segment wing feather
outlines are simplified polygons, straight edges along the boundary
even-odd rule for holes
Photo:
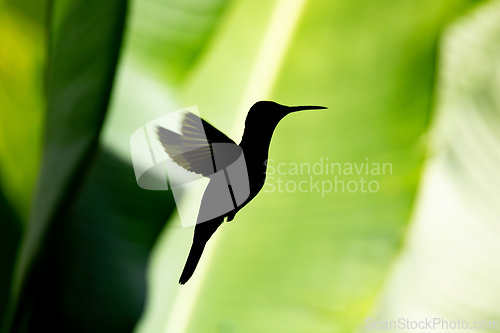
[[[158,137],[167,154],[171,157],[174,162],[188,171],[200,174],[204,176],[208,176],[230,165],[241,155],[242,151],[240,147],[232,140],[223,133],[204,120],[193,113],[187,112],[182,123],[181,134],[169,130],[162,127],[158,127]]]

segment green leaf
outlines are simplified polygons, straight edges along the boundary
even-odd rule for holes
[[[42,25],[33,21],[22,13],[5,4],[0,11],[0,74],[0,176],[4,189],[6,198],[12,204],[24,224],[28,221],[32,194],[38,171],[41,145],[40,139],[43,113],[42,92],[42,82],[38,79],[42,76],[43,42]],[[40,10],[42,6],[38,3],[33,6]]]
[[[100,131],[108,103],[119,52],[127,5],[127,1],[111,1],[55,0],[51,5],[51,10],[57,14],[52,16],[54,19],[50,25],[51,43],[48,62],[47,114],[45,124],[45,137],[42,164],[29,225],[22,244],[14,278],[11,313],[16,317],[14,331],[19,330],[28,322],[37,279],[42,269],[46,243],[53,231],[53,222],[61,218],[70,206],[85,176],[88,165],[95,151]]]
[[[38,278],[37,284],[44,287],[36,290],[29,326],[33,331],[43,331],[54,330],[62,332],[131,332],[143,311],[146,293],[146,270],[149,254],[166,221],[175,208],[171,191],[149,191],[141,189],[136,182],[132,165],[106,150],[100,150],[90,169],[89,174],[74,204],[61,218],[54,221],[53,228],[47,247],[47,259],[44,263],[43,272]]]
[[[16,7],[17,3],[0,3],[0,73],[0,235],[0,264],[2,262],[0,282],[0,324],[4,317],[10,295],[12,273],[22,233],[27,223],[34,185],[38,171],[40,151],[40,138],[43,104],[41,98],[42,86],[39,79],[42,74],[43,27],[39,22],[33,21],[30,17]],[[32,4],[32,10],[41,10],[44,4],[38,1]]]
[[[210,41],[213,34],[222,21],[224,12],[231,1],[223,0],[200,1],[196,0],[168,0],[164,1],[146,0],[133,2],[130,30],[127,40],[127,47],[130,51],[130,55],[151,72],[175,84],[183,80],[195,66],[197,61]]]
[[[318,2],[310,1],[301,13],[302,17],[284,61],[272,93],[263,92],[253,95],[254,99],[271,99],[287,105],[327,105],[329,110],[291,115],[277,128],[269,154],[275,168],[281,163],[313,164],[322,162],[358,164],[367,163],[391,163],[391,171],[378,175],[364,172],[360,175],[330,174],[278,174],[277,170],[268,181],[276,190],[261,193],[228,224],[219,231],[218,243],[211,239],[207,249],[214,254],[202,257],[208,271],[200,269],[189,283],[181,289],[170,320],[174,332],[266,331],[275,332],[352,332],[370,308],[398,250],[414,197],[425,152],[425,139],[435,86],[437,44],[443,26],[471,3],[467,1],[352,2]],[[201,111],[218,112],[214,119],[230,118],[233,112],[238,112],[253,73],[251,63],[255,58],[240,50],[238,46],[252,48],[259,24],[253,24],[251,12],[235,11],[217,45],[188,89],[188,104],[197,103]],[[311,186],[315,181],[343,182],[356,181],[359,187],[361,179],[379,184],[375,193],[337,189],[323,195]],[[303,180],[309,185],[306,191],[278,189],[278,178],[296,185]],[[272,9],[259,11],[264,18],[275,15]],[[264,74],[259,83],[266,86],[272,78]],[[240,9],[252,6],[242,0]],[[180,320],[187,324],[187,329],[176,323]],[[219,107],[211,111],[209,105]]]
[[[164,1],[148,0],[132,1],[120,66],[113,100],[103,132],[103,143],[122,156],[128,158],[130,153],[129,140],[134,131],[140,126],[168,112],[182,107],[178,95],[185,81],[197,69],[197,64],[204,52],[212,43],[213,37],[226,20],[226,9],[231,4],[231,0],[212,0],[200,2],[196,0],[168,0]]]
[[[456,22],[445,32],[441,50],[437,113],[432,130],[432,153],[425,166],[407,242],[392,271],[375,316],[380,321],[395,317],[422,318],[435,318],[441,321],[435,328],[457,327],[477,331],[493,331],[498,329],[500,290],[499,276],[500,264],[498,260],[500,231],[498,221],[500,214],[500,179],[499,175],[500,155],[500,79],[500,2],[490,0]]]

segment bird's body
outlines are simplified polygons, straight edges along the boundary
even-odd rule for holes
[[[203,120],[192,114],[188,114],[184,122],[181,135],[160,127],[158,133],[163,146],[172,159],[186,170],[201,174],[210,179],[202,198],[194,233],[192,246],[179,281],[180,284],[185,284],[192,275],[198,263],[207,242],[224,220],[231,221],[239,210],[249,203],[260,191],[264,187],[266,176],[266,168],[271,140],[274,130],[281,119],[291,112],[303,110],[324,109],[326,107],[312,106],[288,107],[270,101],[262,101],[254,104],[248,113],[245,123],[245,130],[238,149],[234,146],[228,146],[228,144],[236,145],[232,140]],[[234,193],[230,184],[229,189],[234,204],[233,209],[227,209],[223,213],[211,218],[205,217],[213,215],[214,208],[211,197],[220,193],[221,185],[215,175],[217,171],[223,170],[227,178],[226,168],[238,157],[237,151],[243,152],[248,180],[249,193],[245,199],[236,204]],[[197,120],[202,125],[196,125]],[[194,148],[189,150],[188,146]],[[205,143],[200,142],[205,139]]]

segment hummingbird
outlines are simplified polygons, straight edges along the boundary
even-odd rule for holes
[[[258,194],[265,184],[268,155],[272,136],[275,129],[280,121],[288,115],[297,111],[327,109],[322,106],[285,106],[272,101],[259,101],[254,104],[248,112],[245,122],[245,129],[239,146],[231,139],[206,121],[192,113],[186,113],[182,125],[180,134],[159,126],[157,130],[158,137],[165,151],[174,162],[186,170],[210,179],[202,198],[193,237],[192,245],[179,281],[182,286],[191,278],[202,255],[206,244],[218,228],[224,221],[229,222],[233,220],[236,214]],[[244,177],[240,171],[237,177],[247,179],[246,186],[241,185],[241,178],[237,181],[229,177],[228,168],[242,155],[244,159]],[[229,192],[232,204],[221,209],[222,201],[216,199],[223,197],[223,193]],[[245,196],[241,196],[243,187],[246,187]],[[227,187],[221,186],[222,181]]]

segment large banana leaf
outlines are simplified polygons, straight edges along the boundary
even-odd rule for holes
[[[51,38],[48,58],[47,101],[48,105],[45,123],[44,151],[39,179],[29,225],[22,242],[13,282],[10,316],[15,318],[13,331],[24,330],[29,322],[35,298],[35,291],[40,287],[38,279],[44,270],[44,264],[47,260],[48,245],[45,241],[51,238],[54,227],[54,222],[62,219],[64,213],[71,204],[80,185],[85,177],[87,168],[95,150],[100,130],[108,102],[120,47],[127,1],[109,1],[104,4],[98,1],[51,1],[50,6],[52,20],[48,25]],[[9,317],[5,321],[4,330],[9,330]]]
[[[444,36],[443,51],[440,58],[440,67],[437,114],[432,133],[432,154],[426,164],[407,242],[392,272],[378,306],[372,317],[380,321],[401,317],[417,320],[431,318],[434,329],[445,332],[452,331],[453,326],[473,332],[495,331],[499,329],[500,303],[499,279],[500,265],[498,260],[500,231],[499,224],[500,178],[499,174],[500,156],[500,79],[500,1],[491,1],[481,6],[449,28]]]
[[[263,192],[228,225],[221,228],[218,243],[212,240],[208,250],[214,253],[201,259],[207,261],[181,291],[170,321],[170,332],[268,331],[277,332],[311,332],[352,331],[370,308],[392,261],[397,253],[415,193],[425,150],[425,138],[435,85],[437,47],[440,34],[447,22],[473,3],[468,1],[352,2],[312,2],[306,2],[302,16],[272,93],[255,94],[256,99],[269,98],[285,104],[316,104],[329,106],[329,111],[292,115],[279,126],[272,143],[270,157],[275,167],[280,163],[317,163],[321,160],[342,163],[391,163],[392,169],[383,175],[362,174],[363,180],[376,182],[380,189],[374,193],[333,191],[324,196],[314,188],[303,192],[278,188],[278,176],[284,182],[319,181],[336,181],[332,174],[273,175],[268,180],[268,192]],[[255,51],[255,39],[266,38],[267,19],[282,18],[271,5],[239,1],[225,30],[216,40],[215,46],[187,90],[187,104],[198,104],[202,112],[212,112],[212,119],[221,119],[222,128],[227,130],[229,114],[240,107],[255,62],[263,61],[256,52],[245,53],[245,47]],[[339,174],[337,181],[360,181],[360,175]],[[260,9],[258,18],[250,9],[254,4]],[[270,77],[263,75],[261,84],[265,85]]]

